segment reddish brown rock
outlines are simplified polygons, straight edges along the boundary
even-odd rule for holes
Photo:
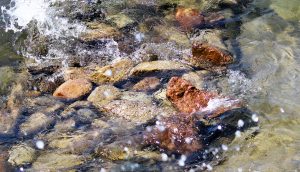
[[[187,8],[179,7],[176,12],[175,18],[179,23],[183,29],[187,31],[192,29],[192,28],[205,22],[204,17],[205,16],[202,16],[198,10],[191,8]]]
[[[74,80],[69,80],[59,86],[53,94],[54,97],[56,97],[68,99],[76,99],[81,97],[87,94],[92,90],[92,86],[91,82],[85,79],[78,79]]]
[[[208,69],[216,67],[221,67],[233,63],[234,60],[230,53],[226,51],[216,47],[210,45],[205,43],[199,43],[201,44],[197,44],[193,45],[192,50],[192,55],[191,62],[194,66]]]
[[[189,154],[198,150],[202,149],[202,143],[198,135],[198,130],[195,126],[196,119],[192,115],[182,114],[178,114],[158,121],[156,126],[152,130],[147,132],[144,136],[144,143],[147,145],[156,145],[163,149],[171,152],[175,152],[183,154]]]
[[[175,106],[180,112],[187,113],[191,113],[203,108],[207,106],[209,100],[217,96],[217,94],[213,92],[211,92],[200,90],[196,88],[191,84],[187,81],[181,78],[177,77],[172,77],[168,84],[167,93],[167,97]]]
[[[167,97],[180,112],[184,113],[188,113],[188,114],[196,112],[202,116],[205,116],[209,118],[213,118],[231,109],[241,107],[241,101],[220,96],[215,92],[211,92],[203,90],[199,90],[187,81],[181,78],[177,77],[172,77],[168,84],[167,93]],[[208,107],[208,103],[214,99],[219,102],[219,103],[212,107]]]
[[[155,90],[160,84],[160,79],[159,79],[155,77],[147,77],[143,79],[137,83],[133,86],[133,90],[138,91],[148,91]]]

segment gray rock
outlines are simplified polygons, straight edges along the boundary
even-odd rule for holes
[[[83,109],[79,109],[76,113],[78,114],[75,117],[76,125],[85,124],[91,124],[94,119],[98,117],[98,116],[95,112],[90,109],[85,108]]]
[[[132,122],[136,124],[140,124],[145,123],[151,119],[152,119],[157,116],[165,116],[172,112],[168,111],[168,109],[160,108],[158,107],[154,104],[137,100],[116,100],[108,104],[103,107],[106,112],[112,117],[110,118],[122,118],[128,121]]]
[[[13,131],[17,123],[17,120],[20,115],[20,110],[18,109],[13,109],[11,112],[7,112],[3,110],[4,111],[0,111],[0,134],[2,135],[13,134]]]
[[[9,157],[8,162],[12,164],[13,165],[18,165],[16,166],[22,165],[29,164],[33,162],[36,158],[36,150],[25,144],[21,144],[23,145],[19,145],[13,146],[9,152]]]
[[[74,119],[69,119],[56,123],[55,127],[55,131],[58,132],[70,132],[75,130],[75,125],[76,123]]]
[[[32,114],[25,122],[20,125],[20,133],[22,136],[26,136],[31,135],[46,129],[50,128],[53,123],[55,122],[55,118],[51,116],[49,116],[43,113],[39,112]]]

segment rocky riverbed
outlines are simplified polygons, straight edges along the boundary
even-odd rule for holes
[[[238,36],[231,28],[237,28],[242,16],[251,13],[251,2],[235,0],[176,1],[134,1],[97,1],[49,1],[49,10],[45,13],[56,19],[58,23],[53,22],[46,26],[37,19],[29,22],[24,27],[15,45],[26,58],[18,69],[1,67],[0,86],[0,94],[5,96],[0,101],[0,169],[27,171],[203,171],[210,171],[228,159],[223,153],[229,150],[228,145],[239,139],[245,140],[255,137],[259,132],[259,114],[248,106],[248,94],[253,97],[257,96],[255,92],[237,91],[232,88],[232,78],[244,77],[242,73],[233,72],[242,65],[240,50],[234,41]],[[8,7],[2,13],[9,14]],[[68,28],[63,28],[64,20]]]

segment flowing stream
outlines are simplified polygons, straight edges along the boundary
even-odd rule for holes
[[[243,12],[237,15],[232,21],[225,23],[226,33],[229,39],[224,42],[237,60],[235,64],[231,65],[226,78],[215,81],[226,95],[234,94],[247,101],[247,107],[257,114],[259,122],[257,127],[243,132],[224,148],[224,160],[217,165],[207,167],[206,170],[235,172],[250,171],[266,171],[275,172],[284,171],[297,172],[300,168],[300,89],[299,85],[300,81],[300,0],[258,0],[252,2],[245,7]],[[7,77],[18,76],[24,60],[33,59],[43,63],[60,60],[66,68],[69,59],[75,54],[81,59],[81,66],[91,59],[96,59],[97,63],[108,63],[132,53],[135,60],[139,61],[143,50],[131,50],[146,42],[151,43],[152,51],[157,50],[158,58],[163,57],[167,60],[171,55],[176,60],[181,58],[182,54],[189,54],[189,48],[178,48],[169,42],[160,43],[153,35],[143,34],[140,30],[129,31],[127,39],[118,45],[117,41],[110,39],[103,40],[101,44],[88,49],[86,45],[75,43],[76,38],[87,29],[83,22],[71,18],[65,14],[61,15],[59,10],[54,8],[55,0],[1,0],[0,5],[1,9],[0,14],[0,83],[9,85]],[[19,43],[22,38],[22,31],[35,19],[40,34],[50,37],[51,44],[46,55],[39,56],[19,47]],[[4,102],[11,87],[5,89],[0,86],[0,92],[2,96],[0,103]],[[198,1],[187,2],[183,0],[178,2],[192,7],[197,6]],[[134,42],[133,47],[121,49],[122,45],[126,45],[130,42]],[[157,1],[153,0],[145,2],[146,6],[150,6]],[[114,13],[113,4],[108,10],[108,13]],[[178,164],[167,164],[166,166],[175,166]],[[117,4],[122,1],[110,1]],[[7,75],[10,71],[13,75]],[[230,13],[235,13],[233,9]],[[96,3],[92,1],[88,3]]]

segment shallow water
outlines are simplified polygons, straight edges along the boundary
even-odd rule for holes
[[[226,160],[217,166],[213,166],[213,171],[295,171],[300,170],[300,116],[299,112],[300,108],[300,89],[298,85],[300,81],[300,0],[257,0],[247,7],[244,13],[238,17],[237,21],[227,23],[225,27],[228,31],[229,39],[224,42],[234,54],[238,61],[237,63],[230,66],[231,70],[228,74],[228,79],[216,81],[225,94],[234,94],[246,100],[249,109],[258,114],[259,126],[248,131],[242,132],[240,137],[236,137],[233,142],[229,144],[223,155]],[[0,33],[0,66],[16,66],[16,62],[20,59],[13,47],[16,38],[11,31],[9,33],[5,32],[5,25],[1,22]],[[57,32],[53,32],[52,27],[44,30],[47,33],[55,34],[57,39],[61,39],[63,35],[67,39],[77,36],[78,30],[85,30],[77,23],[72,23],[72,31],[68,32],[63,28]],[[111,42],[103,50],[105,56],[113,57],[112,61],[124,54],[115,51],[115,42]],[[179,50],[173,49],[172,54],[165,54],[161,51],[162,55],[167,57],[185,53],[184,49]],[[54,49],[58,47],[53,46],[53,55],[67,55],[66,52],[56,52]],[[197,6],[195,2],[191,2],[181,1],[183,5]],[[96,51],[92,50],[91,52],[84,52],[80,49],[76,53],[81,52],[83,57]],[[45,17],[37,19],[45,21],[50,19]],[[25,19],[21,25],[27,25]],[[146,35],[144,39],[151,41]],[[257,130],[253,137],[253,130]],[[68,42],[62,44],[67,46]],[[99,52],[99,56],[104,55]],[[162,44],[167,47],[170,45]],[[114,51],[111,53],[106,50]]]

